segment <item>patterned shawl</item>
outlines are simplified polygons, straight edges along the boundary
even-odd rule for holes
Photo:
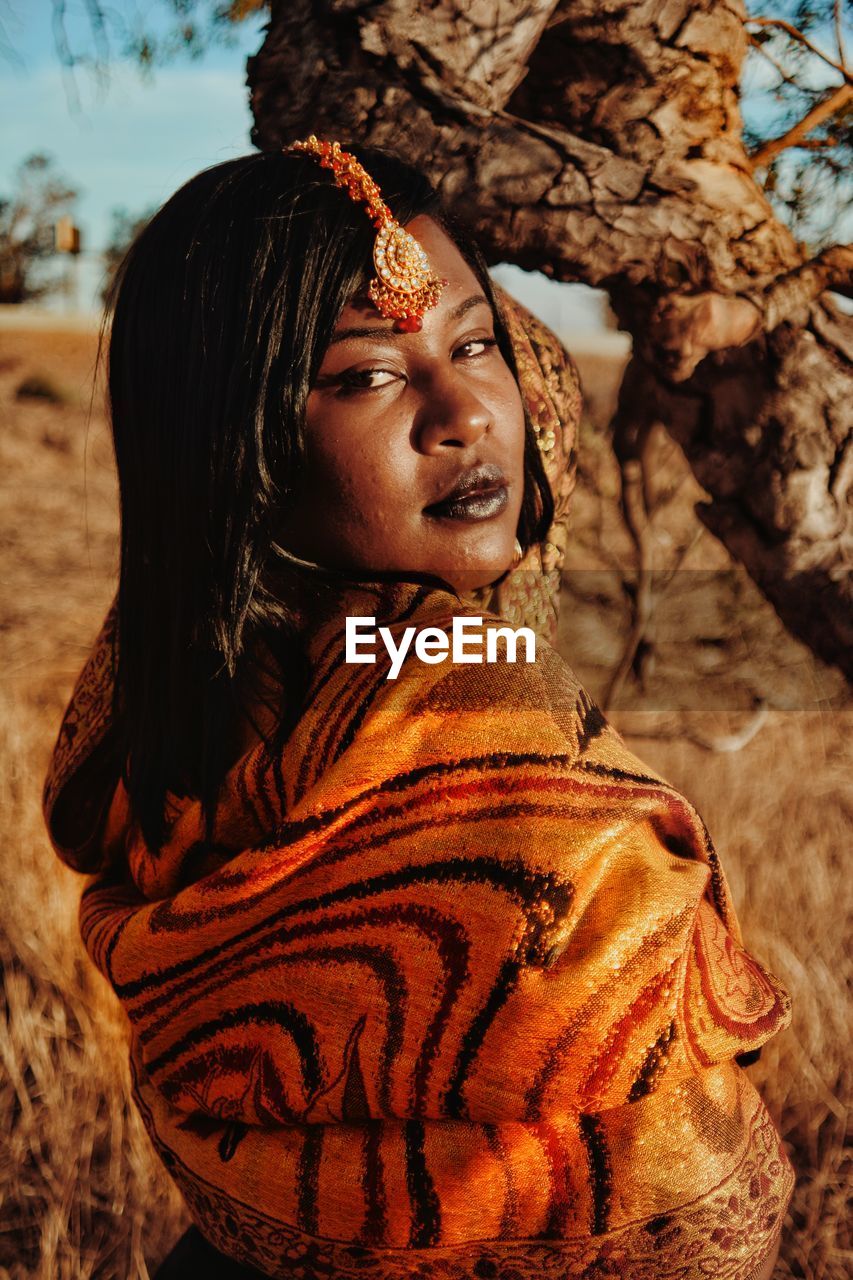
[[[97,868],[81,895],[80,923],[87,950],[128,1012],[134,1096],[153,1141],[202,1232],[220,1249],[270,1275],[369,1280],[631,1276],[632,1280],[744,1280],[773,1247],[791,1190],[792,1174],[769,1116],[736,1059],[754,1050],[789,1020],[788,1000],[777,981],[744,950],[723,872],[703,821],[682,794],[631,753],[554,648],[560,570],[572,482],[579,395],[576,368],[544,327],[513,305],[510,318],[522,383],[557,500],[555,527],[500,586],[474,602],[424,583],[335,580],[293,562],[294,583],[311,575],[316,605],[303,633],[311,671],[305,709],[281,753],[258,744],[237,760],[224,779],[213,842],[207,845],[198,800],[172,798],[168,843],[155,858],[128,817],[127,795],[100,749],[108,740],[115,617],[111,610],[66,710],[44,791],[45,818],[57,853],[77,868]],[[485,631],[526,622],[539,632],[535,663],[423,663],[412,654],[393,681],[382,645],[372,666],[344,662],[344,619],[370,615],[398,641],[406,627],[451,629],[454,615],[482,616]]]

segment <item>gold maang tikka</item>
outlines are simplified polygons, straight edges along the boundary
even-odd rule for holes
[[[338,142],[321,142],[311,134],[306,141],[296,141],[284,150],[309,154],[332,173],[334,181],[356,202],[363,202],[377,232],[373,250],[373,261],[376,273],[368,288],[368,296],[383,316],[396,320],[395,329],[404,332],[418,332],[422,327],[422,313],[436,305],[447,282],[433,275],[426,253],[417,240],[398,223],[383,200],[378,186],[352,154],[343,150]]]

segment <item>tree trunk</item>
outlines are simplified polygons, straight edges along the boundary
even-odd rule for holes
[[[614,428],[615,447],[623,459],[639,450],[647,427],[659,420],[676,436],[712,501],[699,509],[704,521],[755,578],[792,632],[853,679],[853,325],[826,290],[853,291],[853,247],[836,245],[811,261],[773,212],[757,183],[744,148],[737,87],[746,47],[743,0],[572,0],[325,0],[273,0],[267,40],[248,66],[257,146],[272,150],[309,133],[392,147],[423,168],[474,233],[488,258],[606,289],[623,328],[634,336],[634,354],[625,376]]]

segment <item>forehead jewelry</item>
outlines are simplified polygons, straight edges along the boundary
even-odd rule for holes
[[[367,295],[383,316],[396,320],[395,329],[404,332],[418,332],[422,327],[423,313],[437,304],[443,288],[448,283],[433,274],[425,252],[417,240],[398,223],[383,200],[378,186],[352,154],[341,149],[339,142],[321,142],[312,134],[306,141],[296,141],[284,150],[310,154],[323,167],[331,171],[335,184],[344,189],[353,202],[363,202],[377,232],[373,250],[373,262],[376,274],[370,281]]]

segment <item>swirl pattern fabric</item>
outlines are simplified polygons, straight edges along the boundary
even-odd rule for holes
[[[744,948],[719,859],[701,817],[683,795],[634,756],[553,647],[579,412],[577,370],[549,333],[514,306],[510,318],[522,385],[555,495],[555,520],[548,536],[500,586],[466,602],[432,585],[330,581],[319,572],[304,636],[311,675],[302,715],[281,753],[251,745],[224,779],[213,842],[207,844],[198,800],[169,796],[170,839],[155,857],[132,821],[108,748],[116,615],[111,610],[68,705],[45,784],[44,814],[57,854],[90,875],[79,906],[86,949],[127,1011],[134,1096],[150,1135],[203,1233],[224,1252],[271,1275],[371,1280],[630,1276],[632,1280],[746,1280],[774,1245],[792,1188],[792,1173],[766,1108],[735,1059],[757,1048],[789,1020],[788,999],[778,982]],[[381,645],[374,666],[344,662],[344,618],[371,615],[398,640],[406,626],[449,628],[461,614],[482,617],[487,631],[527,623],[538,631],[536,663],[426,665],[411,654],[394,682]]]
[[[430,1275],[582,1275],[602,1259],[631,1259],[631,1276],[703,1276],[744,1277],[774,1242],[792,1178],[771,1121],[734,1057],[761,1044],[788,1019],[788,1001],[778,982],[743,949],[722,870],[705,826],[687,800],[633,755],[553,649],[540,642],[535,665],[405,664],[396,682],[387,679],[389,660],[355,668],[344,661],[344,617],[373,616],[398,640],[406,625],[451,627],[460,601],[440,589],[404,583],[329,587],[310,639],[312,678],[306,709],[283,753],[272,759],[261,742],[227,775],[213,845],[204,845],[199,801],[173,798],[169,845],[154,858],[128,819],[125,788],[116,788],[103,835],[107,866],[82,894],[81,927],[87,949],[128,1012],[136,1098],[152,1137],[203,1232],[220,1248],[275,1277],[299,1262],[306,1275],[397,1277],[428,1265]],[[487,629],[505,625],[497,615],[482,615]]]

